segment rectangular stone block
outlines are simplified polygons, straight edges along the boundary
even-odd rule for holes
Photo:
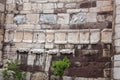
[[[39,14],[27,14],[26,17],[26,23],[33,24],[38,24],[39,20]]]
[[[15,9],[15,4],[7,4],[6,6],[6,10],[9,11],[14,11]]]
[[[88,9],[67,9],[67,13],[73,13],[84,12],[88,12]]]
[[[76,7],[76,3],[69,3],[65,5],[65,8],[75,8]]]
[[[2,13],[5,9],[3,8],[5,8],[4,4],[0,3],[0,10]]]
[[[24,35],[23,42],[26,42],[31,43],[32,42],[32,38],[33,36],[32,32],[26,31],[24,29],[24,33],[23,37]]]
[[[57,8],[63,8],[64,7],[64,3],[57,3]]]
[[[97,22],[97,13],[88,13],[87,16],[87,22]]]
[[[114,39],[114,45],[118,47],[120,47],[120,39],[116,39],[115,41]]]
[[[57,17],[58,20],[57,21],[58,24],[69,24],[70,15],[68,14],[60,13],[62,14],[58,14]]]
[[[55,35],[55,43],[58,44],[63,44],[67,43],[67,34],[64,32],[56,32]]]
[[[114,61],[120,61],[120,55],[114,55]]]
[[[48,2],[58,2],[58,0],[48,0]]]
[[[31,10],[31,3],[24,3],[23,6],[23,10]]]
[[[53,3],[46,3],[44,4],[43,5],[43,10],[50,10],[55,8],[55,4]]]
[[[7,14],[6,17],[6,24],[12,24],[13,23],[14,15],[15,14]]]
[[[40,3],[45,3],[49,1],[47,0],[30,0],[31,2]]]
[[[12,41],[17,42],[21,42],[23,39],[23,32],[21,31],[15,31],[14,34],[14,40]]]
[[[44,43],[45,41],[45,33],[41,31],[38,31],[34,33],[33,42],[40,43]]]
[[[118,47],[115,47],[116,54],[119,54],[120,52],[120,47],[116,46]]]
[[[89,30],[81,30],[80,33],[80,44],[89,44],[90,40],[90,34]]]
[[[105,0],[103,1],[97,1],[97,7],[108,6],[112,5],[112,1],[110,0]]]
[[[119,80],[120,78],[120,68],[114,68],[113,71],[113,78]]]
[[[101,42],[106,43],[111,43],[112,41],[112,30],[110,29],[104,29],[101,33]]]
[[[120,67],[120,61],[114,61],[114,67]]]
[[[18,25],[17,29],[19,30],[23,29],[21,30],[25,29],[29,29],[28,30],[34,29],[35,26],[31,24],[25,24],[21,25]]]
[[[77,32],[78,31],[74,32],[68,32],[68,43],[77,44],[79,43],[79,31]]]
[[[40,24],[56,24],[57,20],[57,16],[54,14],[41,14],[40,17]]]
[[[106,7],[101,7],[101,11],[105,11],[105,12],[109,11],[113,11],[113,6],[104,6]]]

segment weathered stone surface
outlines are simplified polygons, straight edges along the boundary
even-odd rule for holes
[[[88,13],[87,16],[87,22],[97,22],[97,13]]]
[[[120,47],[120,39],[117,39],[115,40],[114,41],[115,46]]]
[[[72,13],[70,14],[75,13],[81,13],[79,12],[87,13],[88,11],[88,9],[67,9],[67,13]]]
[[[48,0],[48,2],[58,2],[58,0]]]
[[[65,32],[59,32],[55,33],[55,43],[58,44],[63,44],[67,43],[67,36]]]
[[[82,30],[84,31],[80,31],[80,43],[83,44],[89,44],[90,40],[89,42],[90,37],[90,33],[89,30]]]
[[[23,42],[32,42],[32,36],[33,36],[32,32],[24,32],[24,35]]]
[[[30,0],[31,2],[40,3],[45,3],[49,1],[47,0]]]
[[[120,52],[120,47],[115,47],[115,50],[118,55]]]
[[[15,31],[14,36],[14,42],[21,42],[23,38],[23,32]]]
[[[91,28],[90,33],[91,31],[90,38],[90,42],[91,44],[95,44],[99,42],[100,40],[100,30],[98,29],[94,29],[92,30]]]
[[[16,15],[14,18],[14,22],[17,24],[21,24],[25,23],[25,15]]]
[[[6,6],[6,10],[9,11],[14,11],[15,9],[15,4],[7,4]]]
[[[40,23],[43,24],[56,24],[57,18],[58,17],[54,14],[41,14],[40,19]]]
[[[109,53],[111,53],[110,50],[106,49],[103,49],[103,57],[110,57],[111,54]]]
[[[112,1],[110,0],[105,0],[103,1],[97,1],[97,7],[108,6],[112,5]]]
[[[69,24],[70,15],[65,13],[66,14],[62,13],[60,14],[58,14],[57,17],[58,20],[57,21],[58,24]]]
[[[114,61],[114,67],[120,67],[120,61]]]
[[[120,23],[120,15],[116,15],[115,23]]]
[[[120,68],[114,68],[113,71],[113,78],[116,79],[120,79]]]
[[[43,10],[49,10],[54,9],[55,5],[52,3],[46,3],[44,4],[43,5]]]
[[[63,80],[73,80],[72,77],[64,76],[63,75]]]
[[[120,62],[120,55],[115,55],[114,57],[114,61],[118,61],[119,60]]]
[[[45,65],[46,63],[45,67],[45,71],[48,72],[50,68],[52,57],[52,55],[47,55],[46,57],[46,61]]]
[[[0,8],[1,6],[0,11],[3,12],[5,7],[3,3],[2,5],[0,2]]]
[[[65,7],[68,8],[75,8],[76,7],[76,3],[68,3],[70,4],[66,4]]]
[[[64,7],[64,3],[57,3],[57,8],[63,8]]]
[[[104,29],[101,34],[101,42],[106,43],[111,43],[112,41],[112,30],[110,29]]]
[[[37,24],[39,21],[39,14],[27,14],[26,17],[26,23],[35,24]]]
[[[23,10],[31,10],[31,3],[24,3],[23,6]]]
[[[12,24],[13,22],[14,14],[7,14],[6,17],[6,23],[8,24]]]
[[[46,42],[45,41],[45,33],[40,31],[36,32],[34,34],[33,42],[42,43]]]
[[[68,43],[77,44],[79,43],[79,32],[68,32]]]
[[[105,12],[109,11],[113,11],[113,6],[104,6],[106,7],[101,7],[101,11]]]
[[[87,14],[83,12],[79,12],[81,13],[74,14],[71,19],[70,24],[82,24],[86,22],[86,18],[88,18],[86,16]]]

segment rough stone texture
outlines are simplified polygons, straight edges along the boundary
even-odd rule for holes
[[[81,24],[86,22],[86,13],[82,12],[81,13],[77,13],[77,14],[72,16],[72,18],[70,22],[70,24]]]
[[[113,78],[116,79],[120,79],[120,68],[114,68],[113,71]]]
[[[43,24],[56,24],[57,19],[56,16],[57,15],[51,14],[41,14],[40,19],[40,23]]]
[[[14,17],[14,22],[17,24],[21,24],[25,23],[25,15],[18,15]]]

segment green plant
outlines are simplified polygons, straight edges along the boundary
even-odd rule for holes
[[[56,76],[59,76],[61,78],[63,76],[65,69],[69,68],[70,64],[70,62],[68,58],[66,57],[65,57],[61,60],[53,62],[52,66],[54,69],[54,73],[52,73]]]
[[[6,65],[4,68],[3,73],[2,71],[3,77],[7,79],[12,78],[16,80],[23,80],[23,76],[22,72],[19,68],[18,65],[18,61],[16,60],[14,61],[10,60],[12,61],[8,61],[7,60]]]

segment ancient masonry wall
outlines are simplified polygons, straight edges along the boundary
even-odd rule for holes
[[[96,80],[109,80],[111,75],[111,66],[112,44],[112,31],[113,11],[113,1],[111,0],[7,0],[6,5],[6,12],[5,33],[4,44],[5,42],[4,49],[4,60],[9,59],[15,59],[17,54],[21,57],[16,57],[22,61],[21,66],[22,69],[27,69],[28,71],[32,70],[37,72],[39,71],[43,71],[51,73],[53,71],[50,67],[50,63],[55,60],[59,59],[65,55],[67,55],[72,63],[72,65],[67,71],[66,76],[72,76],[70,77],[64,77],[65,79],[63,80],[68,80],[66,79],[70,78],[74,80],[82,79],[89,80],[87,79]],[[36,66],[37,68],[39,70],[36,70]],[[48,75],[51,76],[53,79],[52,75]],[[29,75],[32,74],[31,72]],[[61,55],[60,57],[58,56]]]
[[[1,0],[0,3],[0,63],[2,60],[3,48],[4,36],[3,38],[4,34],[4,29],[5,15],[4,13],[5,9],[5,4],[4,0]]]
[[[115,6],[114,4],[115,12],[115,17],[114,15],[115,19],[114,17],[115,20],[113,30],[114,28],[114,35],[113,40],[114,38],[115,53],[116,53],[113,58],[114,65],[112,66],[114,67],[113,70],[113,76],[114,80],[119,80],[120,78],[120,18],[119,20],[120,16],[120,9],[119,11],[120,5],[120,1],[119,0],[115,0]]]

